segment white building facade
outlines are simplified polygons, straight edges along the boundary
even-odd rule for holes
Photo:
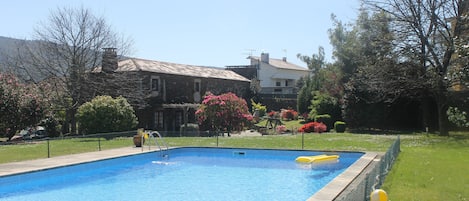
[[[286,58],[280,59],[270,59],[268,53],[262,53],[260,57],[251,56],[247,58],[250,59],[251,66],[257,66],[257,76],[260,90],[259,93],[262,94],[296,94],[297,92],[295,86],[298,80],[302,77],[308,76],[312,73],[309,69],[287,62]]]

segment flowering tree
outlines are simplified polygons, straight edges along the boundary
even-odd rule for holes
[[[38,123],[44,115],[44,109],[42,106],[43,102],[39,96],[39,91],[35,85],[29,85],[21,83],[19,81],[15,76],[8,74],[0,74],[0,134],[2,134],[10,140],[18,130],[22,129],[27,126],[32,126]]]
[[[224,130],[228,131],[237,130],[241,130],[245,124],[253,120],[252,116],[249,112],[246,101],[243,99],[238,97],[233,93],[227,93],[219,95],[218,96],[207,92],[202,103],[196,112],[199,124],[207,126],[212,130]]]

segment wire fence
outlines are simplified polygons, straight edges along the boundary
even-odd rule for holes
[[[371,192],[375,190],[380,188],[398,156],[400,151],[400,137],[398,136],[397,138],[383,156],[379,160],[374,162],[359,176],[348,187],[345,191],[334,200],[338,201],[370,201],[370,196]]]
[[[52,138],[48,137],[37,139],[24,139],[16,141],[11,141],[1,142],[0,145],[9,145],[13,146],[20,145],[25,145],[20,149],[11,149],[16,152],[10,152],[7,148],[0,149],[0,154],[8,155],[8,161],[12,162],[24,160],[51,157],[61,155],[72,154],[110,149],[126,146],[132,146],[132,141],[128,138],[137,134],[137,130],[108,133],[102,133],[87,135],[68,135]]]

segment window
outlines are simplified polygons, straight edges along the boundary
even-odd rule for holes
[[[281,86],[281,82],[280,81],[276,81],[276,86]]]
[[[163,125],[164,121],[163,116],[163,111],[158,111],[154,113],[154,127],[157,128],[161,128],[165,127]]]
[[[194,91],[196,92],[200,92],[201,88],[201,80],[199,79],[195,79],[194,82]]]
[[[288,84],[288,80],[285,80],[285,85],[287,88]]]
[[[152,76],[151,79],[151,90],[154,91],[159,91],[160,89],[160,81],[159,77],[155,76]]]
[[[274,92],[279,93],[283,92],[282,91],[282,89],[280,88],[276,88],[275,87]]]

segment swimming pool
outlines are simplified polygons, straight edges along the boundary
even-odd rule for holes
[[[169,157],[163,158],[155,152],[71,166],[49,170],[4,177],[0,177],[0,200],[306,200],[312,195],[333,179],[363,155],[363,153],[338,153],[341,160],[337,163],[327,164],[311,167],[296,164],[294,160],[297,156],[323,154],[324,152],[279,150],[240,149],[228,148],[176,148],[168,151]]]

